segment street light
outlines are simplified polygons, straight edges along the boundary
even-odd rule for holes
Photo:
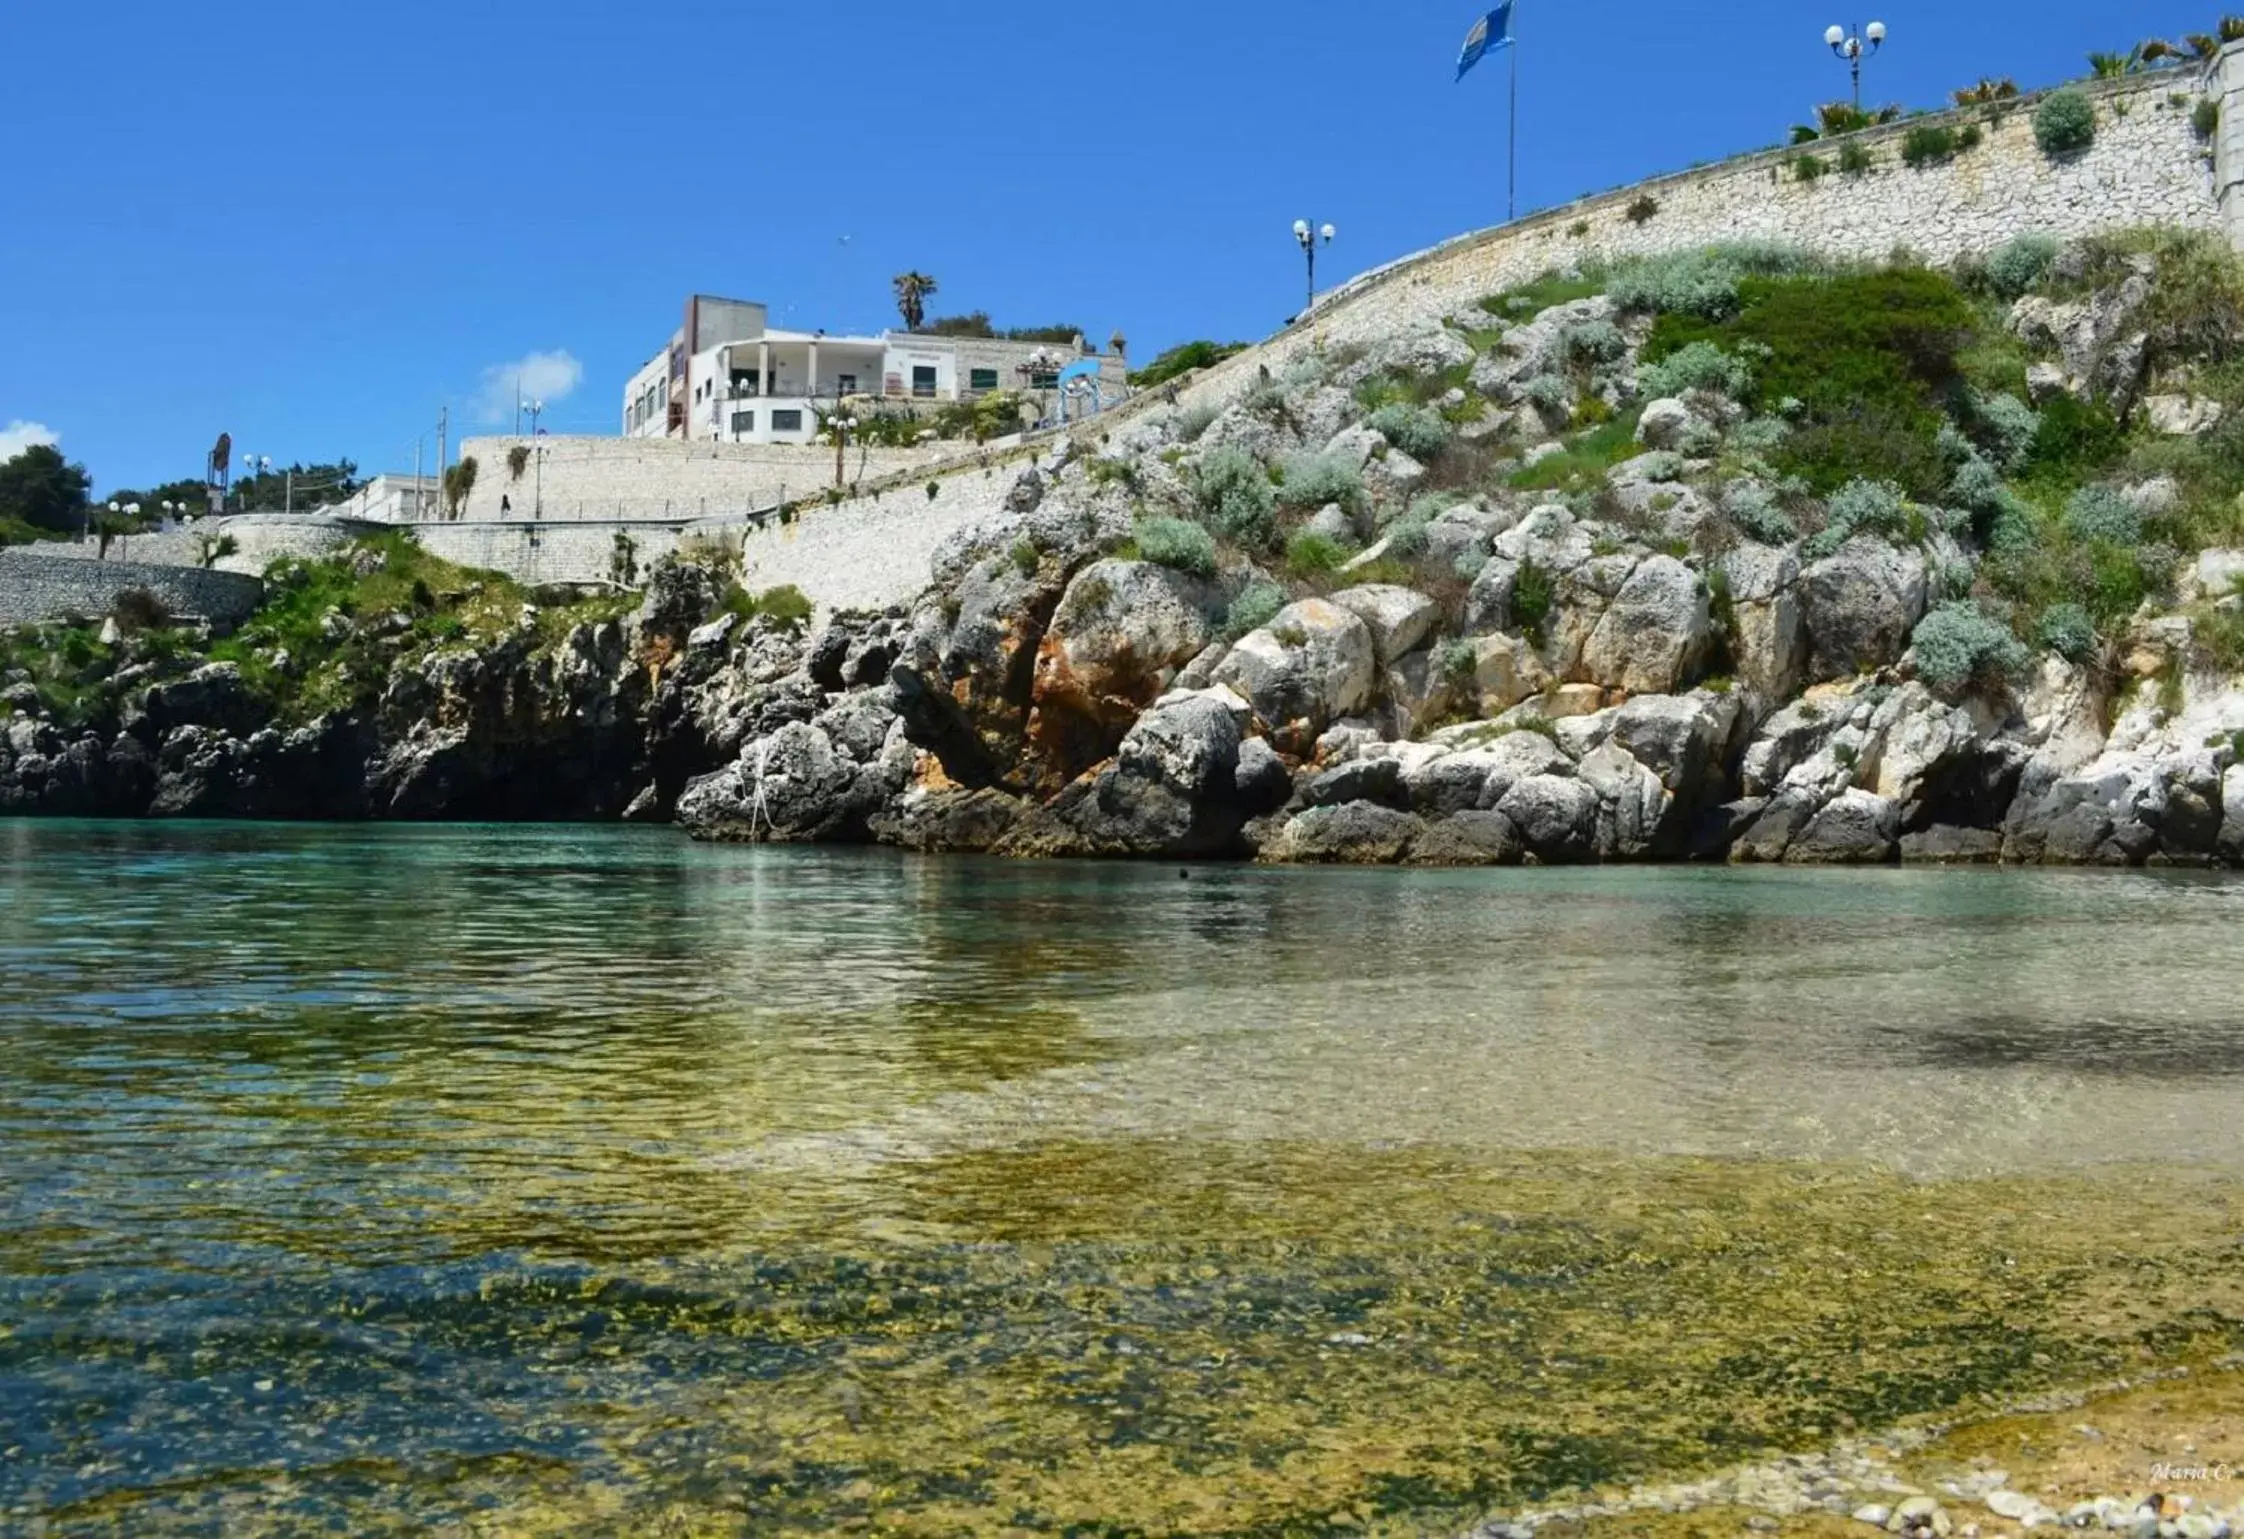
[[[1873,20],[1859,35],[1850,35],[1844,26],[1833,25],[1825,32],[1825,40],[1836,56],[1850,65],[1853,83],[1853,102],[1858,115],[1861,109],[1861,70],[1863,57],[1878,52],[1887,36],[1886,24]]]
[[[1305,315],[1314,307],[1316,293],[1315,276],[1316,254],[1319,243],[1329,246],[1335,239],[1338,231],[1330,222],[1316,228],[1307,220],[1296,220],[1293,226],[1294,237],[1307,255],[1308,302],[1303,311]]]
[[[531,425],[531,435],[534,439],[538,432],[538,420],[544,408],[543,400],[533,400],[524,404],[523,409],[529,414]]]

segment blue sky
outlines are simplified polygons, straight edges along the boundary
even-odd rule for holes
[[[943,283],[934,310],[988,309],[1002,325],[1075,321],[1101,340],[1119,326],[1138,358],[1191,336],[1262,337],[1297,307],[1302,273],[1288,227],[1297,216],[1339,225],[1326,282],[1503,216],[1504,71],[1500,60],[1452,87],[1452,64],[1476,0],[1137,0],[1129,5],[927,6],[883,0],[679,7],[508,0],[344,6],[125,3],[10,7],[0,37],[13,62],[0,125],[12,172],[0,242],[0,446],[50,434],[106,488],[196,475],[217,432],[279,462],[351,456],[368,469],[411,469],[416,441],[449,405],[457,435],[510,424],[513,364],[534,357],[552,431],[613,431],[624,378],[664,343],[690,290],[767,300],[778,324],[856,331],[890,322],[888,276],[916,266]],[[1819,36],[1830,22],[1870,20],[1806,0],[1676,4],[1520,0],[1522,211],[1768,143],[1847,83]],[[1897,0],[1879,12],[1893,39],[1868,68],[1870,97],[1928,106],[1981,74],[2011,74],[2029,88],[2082,73],[2084,52],[2212,26],[2213,6],[2164,0]]]

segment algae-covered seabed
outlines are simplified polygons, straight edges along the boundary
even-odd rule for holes
[[[1436,1533],[1573,1492],[1723,1467],[1921,1418],[1983,1418],[2024,1394],[2214,1358],[2242,1347],[2237,889],[2187,881],[1651,872],[1470,874],[1087,871],[700,849],[619,832],[37,829],[0,885],[0,1531],[115,1533]]]

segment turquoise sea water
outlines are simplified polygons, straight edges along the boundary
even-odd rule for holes
[[[1411,873],[1011,864],[862,852],[699,848],[664,830],[0,824],[0,1529],[33,1532],[775,1532],[1278,1532],[1443,1522],[1570,1485],[1650,1476],[2231,1339],[2235,1177],[2244,1170],[2244,884],[2160,874],[1628,870]],[[2107,1263],[2140,1242],[2163,1270],[2130,1274],[2142,1319],[2107,1319]]]

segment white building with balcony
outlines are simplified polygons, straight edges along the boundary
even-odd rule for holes
[[[1064,372],[1069,398],[1094,397],[1096,405],[1112,405],[1127,394],[1127,361],[1117,353],[1101,355],[1079,336],[1068,345],[891,331],[873,337],[771,329],[764,304],[697,295],[686,303],[685,320],[666,348],[635,373],[624,392],[621,431],[628,437],[742,443],[797,444],[814,442],[820,430],[820,411],[847,397],[875,397],[900,409],[924,411],[1006,390],[1018,392],[1044,416],[1061,409]]]

